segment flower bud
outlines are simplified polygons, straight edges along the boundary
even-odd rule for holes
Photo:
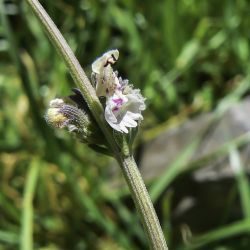
[[[66,126],[68,118],[67,120],[67,118],[64,114],[60,112],[60,108],[63,104],[63,100],[61,99],[55,99],[50,102],[49,108],[47,111],[45,118],[47,122],[47,123],[56,128],[63,128]]]
[[[76,94],[63,99],[56,98],[50,102],[49,107],[45,116],[47,123],[56,128],[67,128],[69,132],[74,133],[78,139],[85,143],[92,144],[102,144],[102,136],[100,136],[101,132],[99,131],[98,127],[95,122],[89,114],[83,108],[85,106],[81,99],[81,92],[77,90],[73,90]]]

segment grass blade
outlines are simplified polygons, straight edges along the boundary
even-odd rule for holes
[[[36,185],[38,180],[39,168],[39,161],[35,158],[31,163],[29,169],[27,177],[26,186],[25,186],[22,211],[21,233],[20,240],[20,250],[32,250],[33,248],[33,204],[32,204],[34,196]]]

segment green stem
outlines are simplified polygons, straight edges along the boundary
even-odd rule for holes
[[[126,156],[120,158],[119,162],[121,166],[122,170],[130,189],[131,194],[135,203],[136,207],[140,214],[143,225],[148,237],[151,249],[158,250],[166,250],[168,249],[161,227],[155,211],[149,195],[137,166],[136,162],[132,156]]]
[[[145,186],[133,157],[129,157],[127,153],[121,153],[115,140],[111,129],[107,124],[104,118],[102,106],[95,92],[95,91],[80,65],[75,56],[62,35],[54,23],[41,5],[38,0],[26,0],[36,15],[47,32],[50,39],[65,62],[76,84],[81,91],[88,105],[100,128],[105,136],[111,150],[123,169],[123,173],[130,188],[134,201],[139,212],[152,249],[157,250],[161,249],[166,250],[168,249],[160,226],[159,222]]]

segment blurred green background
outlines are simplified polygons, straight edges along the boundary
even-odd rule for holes
[[[124,187],[111,191],[107,185],[112,181],[107,170],[112,160],[94,152],[85,145],[81,144],[64,131],[55,131],[46,125],[43,117],[49,101],[57,96],[67,96],[74,84],[67,70],[43,31],[41,26],[24,1],[16,0],[0,0],[1,21],[0,28],[0,249],[44,250],[75,249],[148,249],[146,241],[132,202]],[[144,113],[145,118],[139,135],[138,148],[160,131],[179,124],[190,118],[209,111],[214,111],[223,101],[238,102],[250,93],[249,75],[250,71],[249,51],[250,27],[250,2],[246,0],[164,0],[160,1],[104,0],[40,0],[43,5],[69,43],[86,72],[90,75],[90,67],[95,58],[111,48],[119,48],[120,58],[116,66],[122,76],[139,88],[147,99],[147,109]],[[215,249],[219,250],[238,249],[250,249],[249,231],[250,227],[248,214],[232,224],[219,224],[207,232],[197,232],[198,238],[186,245],[184,239],[175,235],[180,233],[172,232],[171,213],[171,196],[167,191],[170,183],[166,183],[155,200],[155,205],[169,245],[170,249]],[[239,209],[248,209],[248,180],[243,178],[245,187],[238,189],[247,194],[242,205],[239,201]],[[173,180],[180,177],[177,172]],[[235,185],[242,185],[241,180]]]

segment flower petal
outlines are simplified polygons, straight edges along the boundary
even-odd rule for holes
[[[92,65],[92,71],[97,74],[100,74],[102,72],[103,68],[110,64],[114,64],[118,59],[119,55],[119,52],[116,48],[115,50],[111,50],[105,53],[100,57],[96,59]]]

